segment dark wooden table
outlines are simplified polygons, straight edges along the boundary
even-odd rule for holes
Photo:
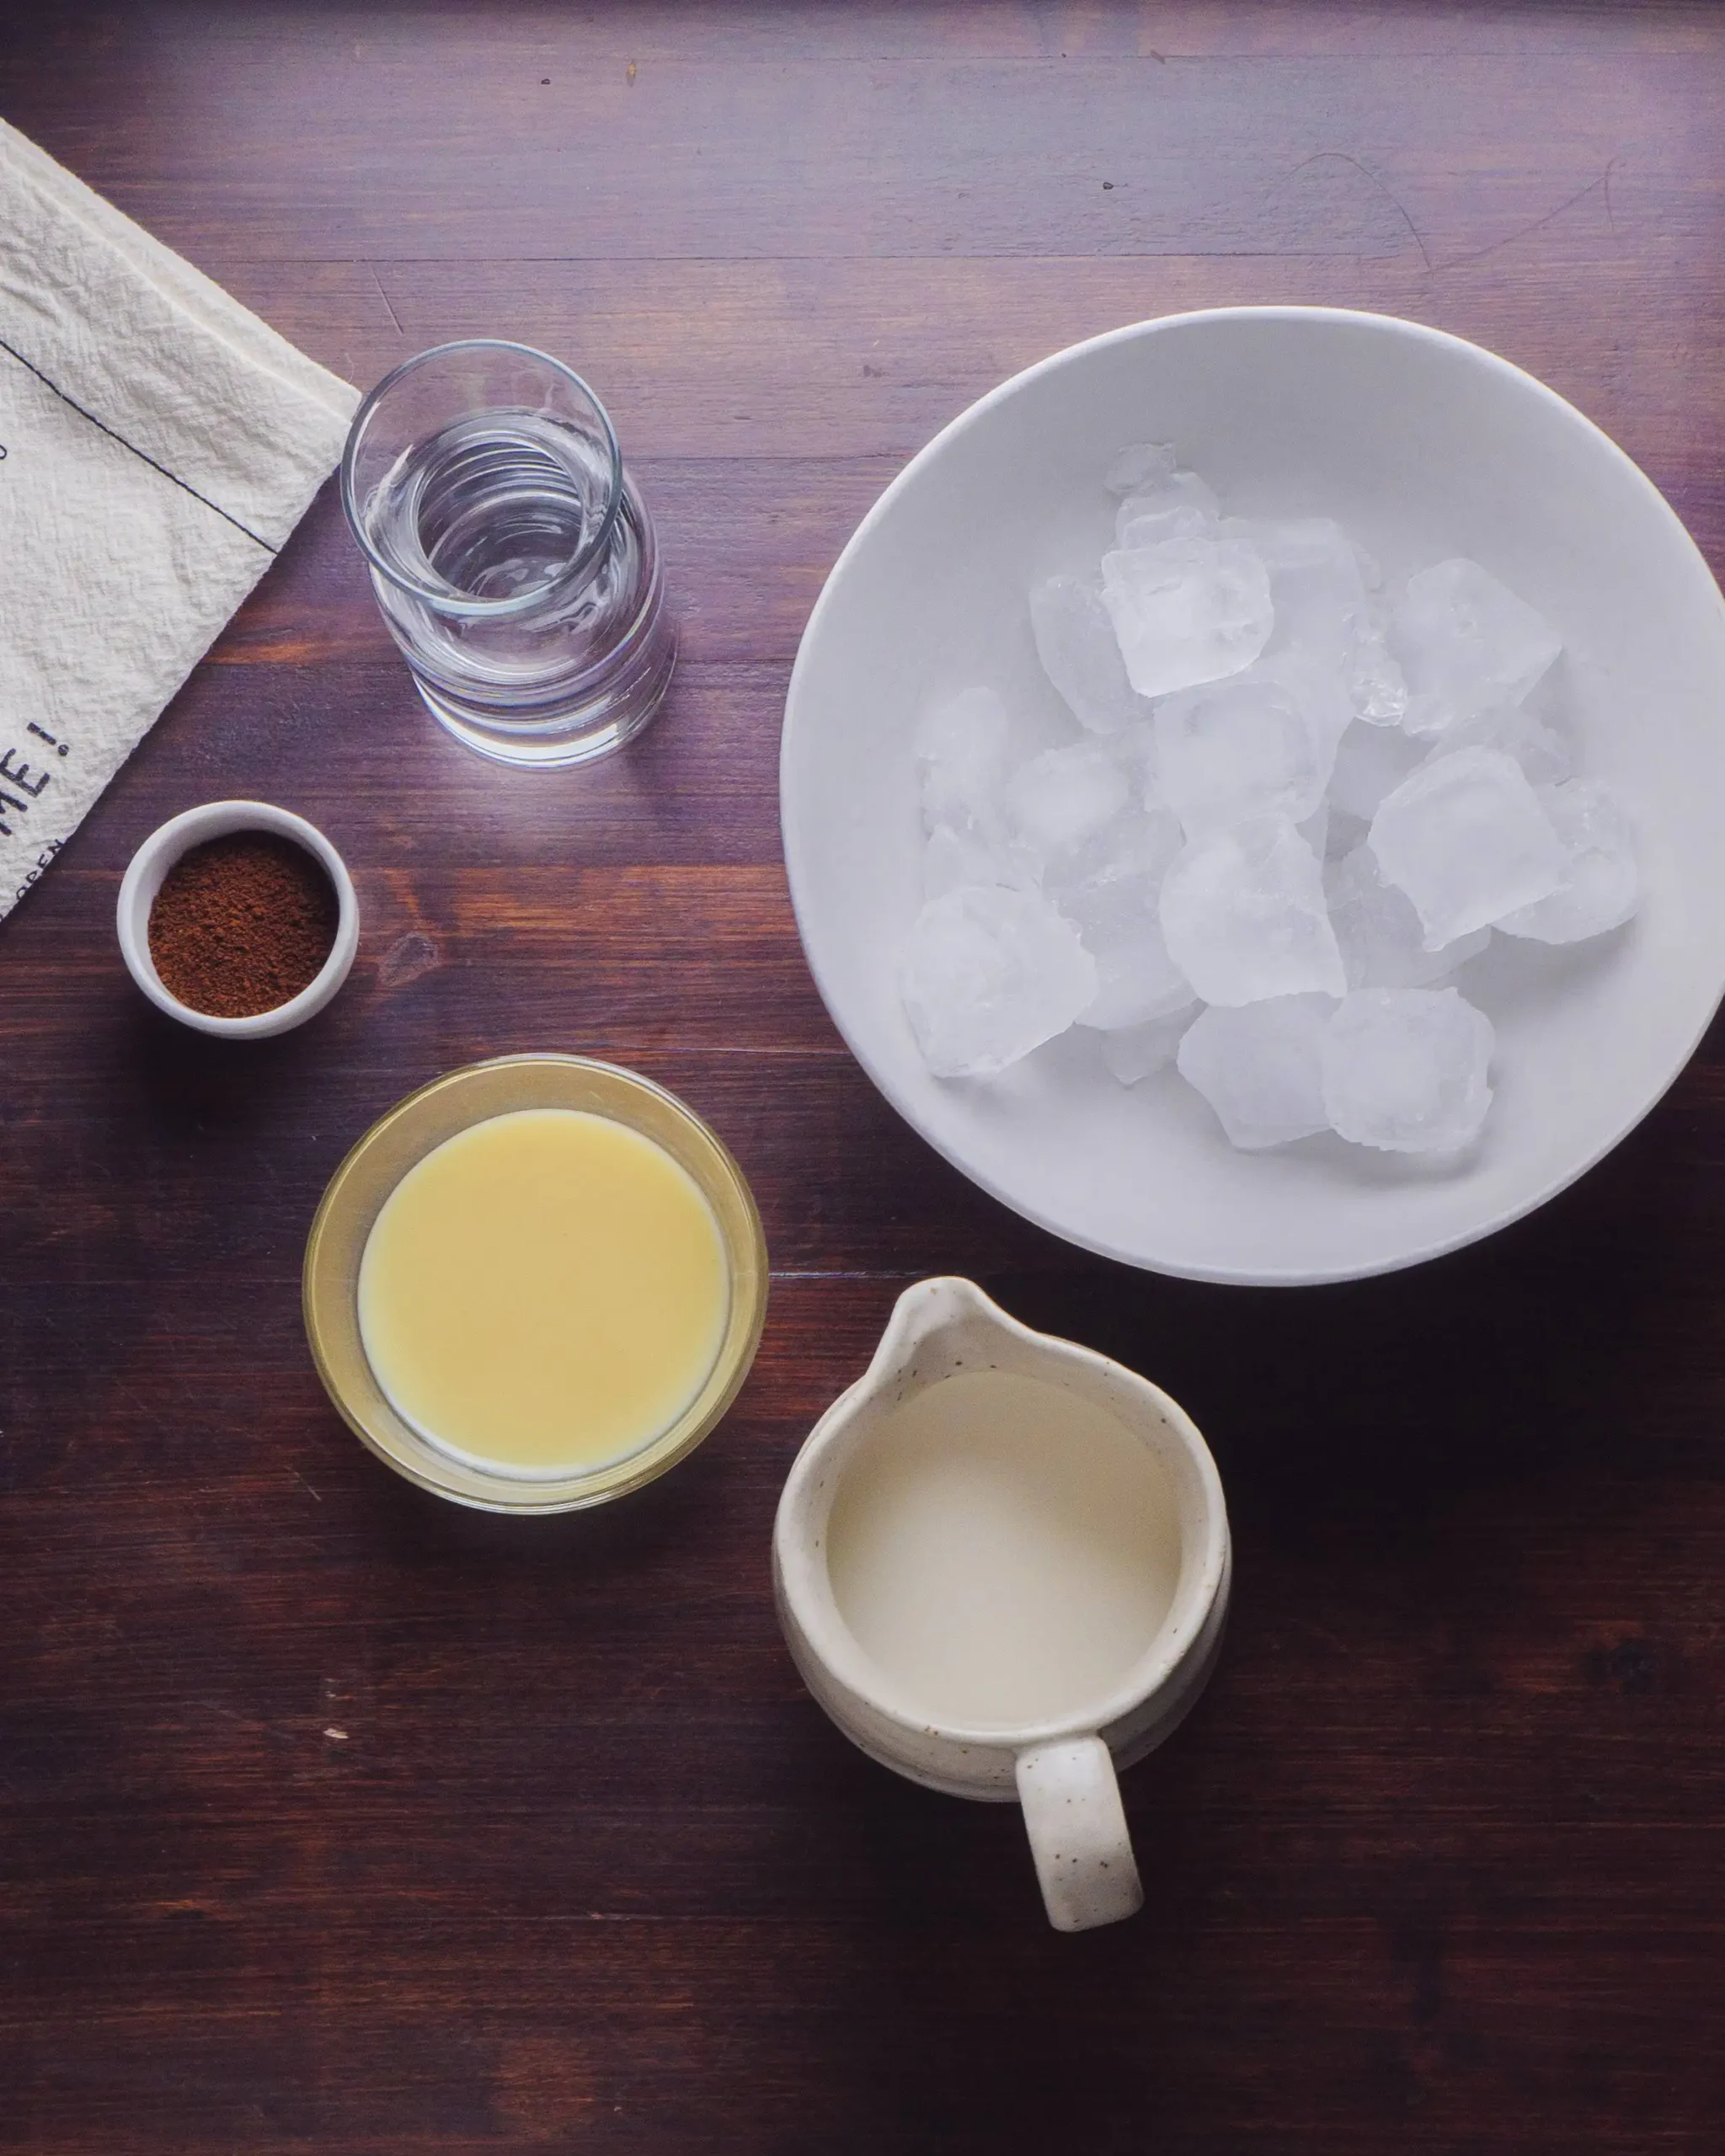
[[[590,774],[510,776],[464,755],[425,719],[381,627],[330,491],[0,942],[0,2148],[40,2156],[473,2151],[1215,2153],[1716,2152],[1722,2144],[1725,1033],[1614,1157],[1539,1217],[1452,1261],[1347,1290],[1256,1294],[1171,1283],[1078,1255],[984,1199],[901,1128],[841,1049],[806,975],[784,891],[774,792],[782,692],[804,616],[847,531],[909,453],[985,387],[1054,348],[1125,320],[1210,302],[1304,299],[1395,310],[1480,339],[1552,382],[1626,445],[1725,568],[1725,10],[1706,5],[638,6],[0,6],[0,111],[326,363],[364,386],[411,350],[464,333],[518,336],[576,361],[606,398],[660,521],[685,642],[674,695],[638,750]],[[812,1419],[861,1367],[902,1283],[946,1268],[973,1273],[1018,1315],[1114,1351],[1169,1386],[1208,1432],[1231,1496],[1239,1575],[1230,1650],[1200,1712],[1125,1788],[1150,1903],[1130,1925],[1072,1940],[1046,1929],[1016,1814],[926,1795],[854,1753],[801,1692],[773,1625],[766,1551],[777,1486]],[[324,1179],[355,1136],[402,1091],[468,1058],[537,1046],[598,1053],[650,1071],[713,1118],[756,1182],[776,1267],[764,1351],[734,1412],[692,1463],[610,1515],[512,1525],[422,1498],[358,1448],[318,1389],[297,1314],[301,1242]],[[176,1031],[126,981],[111,927],[117,878],[143,833],[187,803],[258,793],[311,814],[355,865],[365,916],[355,978],[319,1022],[242,1052]]]

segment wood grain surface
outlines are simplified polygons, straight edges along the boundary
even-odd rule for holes
[[[548,344],[595,380],[659,520],[686,656],[663,718],[633,753],[590,773],[515,776],[467,756],[426,720],[379,622],[330,490],[0,942],[0,2149],[35,2156],[446,2156],[492,2149],[787,2155],[1065,2149],[1108,2156],[1712,2155],[1725,2134],[1725,1034],[1610,1161],[1534,1219],[1442,1264],[1353,1289],[1261,1294],[1180,1285],[1082,1257],[973,1191],[894,1118],[841,1048],[802,964],[776,837],[776,733],[801,623],[848,531],[908,455],[983,388],[1048,350],[1124,320],[1218,302],[1307,299],[1393,310],[1478,338],[1546,378],[1623,441],[1725,565],[1725,11],[1713,5],[61,5],[0,4],[0,112],[324,362],[363,386],[419,346],[475,331]],[[1045,1928],[1016,1813],[923,1793],[853,1752],[801,1691],[773,1624],[766,1552],[777,1486],[810,1422],[862,1365],[905,1280],[965,1271],[1023,1319],[1114,1351],[1173,1390],[1211,1438],[1234,1510],[1239,1584],[1224,1664],[1191,1723],[1124,1785],[1150,1900],[1135,1922],[1074,1940]],[[649,1071],[710,1116],[756,1182],[776,1267],[763,1353],[732,1416],[686,1467],[606,1516],[510,1524],[424,1498],[361,1451],[323,1400],[301,1337],[297,1264],[318,1193],[346,1147],[401,1092],[468,1058],[537,1046],[599,1053]],[[117,878],[144,833],[194,801],[246,792],[308,814],[353,864],[364,926],[350,987],[304,1032],[240,1051],[175,1030],[126,981],[111,926]]]

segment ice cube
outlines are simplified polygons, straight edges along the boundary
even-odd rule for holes
[[[1334,752],[1320,742],[1306,712],[1287,685],[1261,666],[1168,696],[1156,705],[1154,722],[1163,797],[1191,835],[1263,814],[1279,814],[1300,823],[1317,812]]]
[[[1045,673],[1080,723],[1093,732],[1111,735],[1146,714],[1144,704],[1131,688],[1111,620],[1098,590],[1077,576],[1057,575],[1033,588],[1028,601],[1033,638]]]
[[[1097,967],[1074,927],[1037,893],[998,887],[963,887],[927,902],[917,916],[900,958],[900,986],[905,1013],[928,1067],[938,1076],[991,1075],[998,1073],[1070,1026],[1096,995]]]
[[[1202,1012],[1180,1039],[1177,1059],[1180,1072],[1213,1107],[1230,1142],[1240,1150],[1263,1150],[1327,1129],[1330,1122],[1322,1095],[1321,1071],[1323,1039],[1338,1004],[1327,995],[1295,995],[1255,1002],[1243,1008],[1210,1008]]]
[[[1172,539],[1215,536],[1215,521],[1195,505],[1183,504],[1146,510],[1140,498],[1131,498],[1123,504],[1116,520],[1116,543],[1124,550],[1144,548]]]
[[[1150,875],[1156,887],[1183,844],[1185,836],[1177,819],[1166,810],[1129,808],[1081,839],[1049,856],[1041,881],[1046,894],[1065,910],[1066,896],[1094,879],[1131,874]]]
[[[1180,1040],[1202,1007],[1194,1001],[1178,1011],[1135,1026],[1111,1029],[1101,1034],[1103,1059],[1110,1074],[1122,1085],[1130,1086],[1173,1063]]]
[[[1177,462],[1175,449],[1167,444],[1141,443],[1127,446],[1116,453],[1104,477],[1103,485],[1109,493],[1123,497],[1150,488],[1172,474]]]
[[[1428,753],[1427,746],[1391,727],[1359,720],[1344,729],[1338,744],[1328,787],[1328,800],[1332,808],[1369,821],[1384,799],[1421,765]]]
[[[997,825],[1007,771],[1007,713],[996,691],[976,686],[932,702],[924,712],[915,734],[924,817],[931,830],[944,823],[964,829],[990,829]]]
[[[1097,994],[1079,1016],[1080,1023],[1105,1030],[1136,1024],[1167,1015],[1193,1001],[1192,987],[1169,955],[1159,919],[1158,899],[1162,875],[1156,871],[1109,870],[1086,879],[1059,898],[1060,910],[1077,927],[1097,967]]]
[[[1257,555],[1235,543],[1187,536],[1108,553],[1103,560],[1103,595],[1132,686],[1140,695],[1154,697],[1236,673],[1260,656],[1274,619],[1266,572]]]
[[[1137,707],[1139,715],[1116,734],[1108,737],[1108,749],[1128,775],[1136,799],[1148,805],[1162,805],[1159,773],[1151,707],[1146,700],[1138,699]]]
[[[1276,616],[1270,651],[1300,646],[1341,664],[1350,655],[1366,615],[1367,594],[1358,555],[1342,528],[1331,519],[1226,520],[1220,527],[1220,536],[1235,539],[1258,553],[1265,564]]]
[[[1202,1001],[1230,1006],[1311,990],[1339,997],[1346,985],[1341,956],[1327,914],[1319,861],[1286,818],[1265,817],[1190,840],[1168,871],[1162,888],[1159,913],[1170,955]]]
[[[1440,989],[1365,989],[1349,995],[1337,1011],[1324,1036],[1322,1054],[1323,1100],[1330,1124],[1344,1139],[1381,1150],[1407,1153],[1452,1150],[1468,1144],[1477,1134],[1493,1097],[1487,1075],[1495,1039],[1491,1022],[1451,988]]]
[[[1193,472],[1176,471],[1156,478],[1128,495],[1116,512],[1116,542],[1122,547],[1145,546],[1165,538],[1190,536],[1215,536],[1220,506],[1213,490]]]
[[[1495,705],[1519,702],[1558,657],[1562,642],[1551,624],[1479,563],[1456,557],[1413,574],[1391,616],[1388,646],[1404,673],[1411,702],[1405,723],[1409,732],[1435,734]]]
[[[1407,894],[1419,915],[1425,947],[1433,951],[1554,893],[1562,882],[1568,857],[1519,765],[1501,750],[1466,747],[1423,766],[1384,799],[1372,821],[1368,842],[1385,879]]]
[[[998,884],[1013,888],[1034,889],[1038,879],[1038,862],[1024,847],[1011,839],[991,841],[973,830],[959,830],[945,824],[937,825],[927,839],[923,864],[923,896],[930,899],[961,886]]]
[[[1133,795],[1130,779],[1119,760],[1100,743],[1087,740],[1046,751],[1029,760],[1012,776],[1004,792],[1007,814],[1015,830],[1048,862],[1092,837],[1129,808]]]
[[[1428,762],[1461,747],[1476,746],[1498,749],[1514,758],[1535,788],[1567,781],[1572,771],[1569,748],[1561,734],[1524,707],[1498,705],[1445,730],[1428,753]]]
[[[1345,673],[1354,715],[1374,726],[1399,728],[1404,725],[1411,701],[1406,679],[1399,664],[1390,653],[1383,633],[1369,628],[1360,633]]]
[[[1219,536],[1236,538],[1258,552],[1265,563],[1276,616],[1265,659],[1295,654],[1322,664],[1343,701],[1336,733],[1357,714],[1376,724],[1399,724],[1408,706],[1405,680],[1383,642],[1388,612],[1372,592],[1381,574],[1332,519],[1223,520]]]
[[[1298,645],[1264,655],[1252,670],[1256,675],[1280,682],[1304,712],[1320,745],[1327,779],[1341,739],[1355,717],[1344,673],[1330,657]]]
[[[1573,942],[1605,932],[1632,917],[1638,904],[1639,882],[1632,833],[1621,804],[1602,783],[1578,779],[1538,789],[1539,798],[1567,856],[1563,881],[1551,895],[1502,917],[1498,926],[1512,935],[1551,943]]]
[[[1412,902],[1401,890],[1383,882],[1370,847],[1364,845],[1324,869],[1324,886],[1349,989],[1418,987],[1436,983],[1487,946],[1492,931],[1484,927],[1430,953],[1424,949],[1421,921]]]

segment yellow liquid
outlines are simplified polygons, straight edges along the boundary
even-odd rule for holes
[[[715,1363],[729,1316],[729,1273],[718,1222],[692,1177],[656,1144],[625,1125],[594,1113],[554,1108],[518,1111],[483,1121],[445,1141],[409,1170],[383,1205],[364,1248],[358,1283],[359,1325],[366,1353],[378,1383],[397,1411],[429,1441],[466,1460],[526,1477],[579,1473],[632,1456],[670,1426],[699,1393]]]

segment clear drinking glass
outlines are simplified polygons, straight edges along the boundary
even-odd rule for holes
[[[505,341],[470,340],[439,346],[407,361],[381,381],[357,410],[342,462],[344,510],[368,562],[379,608],[431,713],[462,742],[492,759],[521,766],[558,766],[587,761],[619,749],[649,723],[668,688],[676,656],[651,520],[622,463],[615,433],[603,406],[579,376],[546,354]]]

